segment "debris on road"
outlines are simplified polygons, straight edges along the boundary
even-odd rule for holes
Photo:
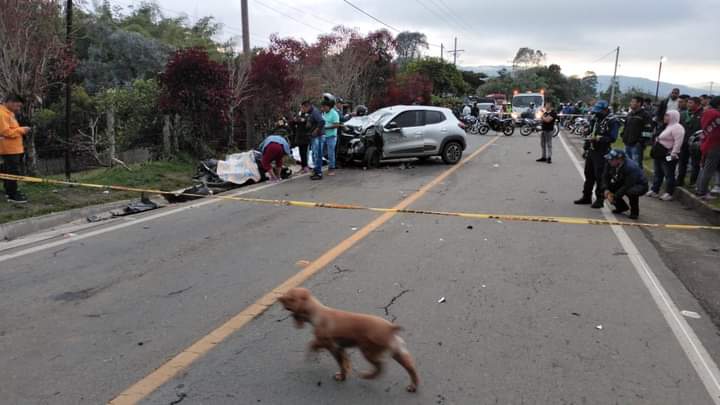
[[[351,227],[352,232],[353,231],[357,231],[359,229],[356,227]]]
[[[498,168],[501,166],[498,164],[494,164],[493,166],[494,168]]]
[[[700,319],[701,317],[697,312],[684,310],[680,312],[683,316],[694,319]]]
[[[441,297],[438,301],[438,303],[444,303],[446,302],[446,298],[445,297]]]
[[[597,325],[596,328],[598,330],[603,330],[603,325]]]
[[[149,199],[145,196],[143,196],[140,201],[135,201],[130,203],[125,207],[121,210],[111,211],[112,217],[119,217],[136,214],[152,210],[159,208],[159,205]]]
[[[307,267],[311,262],[307,260],[301,259],[302,260],[298,260],[295,264],[296,267],[301,268]]]
[[[574,316],[578,316],[577,317],[581,316],[580,313],[574,312],[570,313]]]
[[[467,228],[469,230],[471,230],[475,228],[471,225],[468,225]]]
[[[486,288],[486,285],[484,284],[480,286],[482,287],[480,288]]]

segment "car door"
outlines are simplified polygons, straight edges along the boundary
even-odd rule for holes
[[[424,154],[424,141],[423,110],[409,110],[400,113],[391,119],[387,121],[383,128],[383,156],[387,158],[416,156]]]
[[[442,111],[432,110],[426,110],[424,113],[424,129],[423,134],[424,138],[423,142],[424,146],[424,154],[436,154],[438,153],[444,139],[450,134],[449,129],[450,122]]]

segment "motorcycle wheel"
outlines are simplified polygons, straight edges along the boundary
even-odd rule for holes
[[[515,130],[514,126],[510,125],[503,127],[503,131],[502,131],[505,136],[512,136]]]
[[[487,135],[490,129],[489,126],[485,125],[481,125],[478,130],[478,133],[481,135]]]
[[[557,137],[558,136],[560,132],[560,128],[557,126],[555,126],[554,129],[553,133],[553,137]]]
[[[532,132],[532,128],[528,126],[522,126],[520,129],[520,134],[524,136],[529,136]]]
[[[469,133],[475,135],[476,135],[479,133],[479,129],[478,125],[471,125],[469,128]]]

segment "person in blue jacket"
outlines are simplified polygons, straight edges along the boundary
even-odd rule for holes
[[[629,219],[637,219],[639,215],[639,198],[648,191],[648,183],[643,171],[637,163],[631,159],[627,159],[625,152],[617,149],[612,149],[604,157],[608,162],[604,171],[602,179],[602,189],[606,200],[615,207],[612,213],[619,214],[630,210]],[[629,204],[625,201],[625,197],[627,197]]]

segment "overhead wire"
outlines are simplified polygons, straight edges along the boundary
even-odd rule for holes
[[[387,27],[396,32],[400,32],[400,30],[384,22],[378,18],[370,14],[364,10],[354,4],[348,0],[343,0],[344,2],[350,6],[358,11],[374,20],[379,23]]]

